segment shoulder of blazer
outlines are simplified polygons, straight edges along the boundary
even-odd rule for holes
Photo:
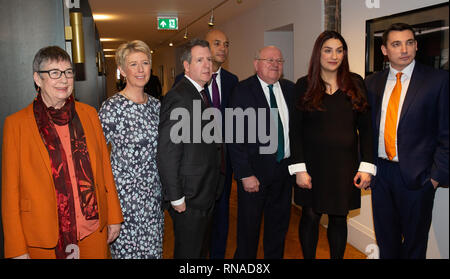
[[[231,81],[235,83],[237,83],[239,81],[237,76],[223,68],[221,68],[221,72],[222,76]]]
[[[8,116],[7,115],[7,119],[13,119],[15,123],[20,124],[21,122],[19,121],[27,118],[34,117],[33,108],[33,102],[24,108]],[[18,121],[20,122],[15,122]]]
[[[292,81],[285,79],[280,79],[279,82],[283,89],[284,88],[285,88],[289,90],[293,90],[295,85]]]
[[[189,89],[194,90],[196,90],[195,86],[194,86],[184,75],[174,87],[173,90],[176,91],[180,91]]]
[[[449,75],[447,71],[441,69],[437,69],[424,64],[422,64],[416,61],[416,63],[413,72],[413,77],[415,72],[416,73],[423,77],[437,78],[439,79],[443,78],[444,79],[448,79]]]
[[[95,108],[87,104],[76,101],[75,100],[75,105],[77,113],[78,112],[82,112],[80,111],[90,114],[97,114],[97,112]]]
[[[365,79],[366,84],[374,82],[378,82],[385,76],[387,77],[389,73],[389,68],[386,69],[382,71],[373,73],[367,76]]]
[[[238,87],[240,88],[253,87],[257,84],[260,84],[256,74],[252,76],[251,76],[246,79],[239,82],[237,86]]]

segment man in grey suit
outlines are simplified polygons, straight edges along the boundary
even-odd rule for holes
[[[181,58],[185,71],[185,75],[181,81],[166,94],[161,103],[158,148],[158,167],[163,189],[163,196],[173,221],[175,238],[174,258],[206,258],[209,245],[211,224],[215,201],[222,191],[223,179],[220,173],[221,167],[221,143],[207,143],[195,130],[196,124],[201,128],[200,133],[209,122],[204,120],[199,123],[195,123],[195,114],[200,114],[211,105],[205,93],[204,86],[211,79],[212,71],[212,60],[208,41],[194,39],[187,46]],[[178,142],[173,138],[179,135],[172,130],[180,126],[180,122],[184,133],[189,135],[188,139]],[[171,117],[177,111],[187,114],[189,119],[176,120]]]

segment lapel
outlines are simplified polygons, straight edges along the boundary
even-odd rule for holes
[[[52,177],[52,173],[49,156],[47,149],[40,135],[36,121],[34,116],[33,107],[33,103],[27,107],[27,120],[26,118],[27,123],[26,124],[31,135],[31,140],[32,140],[34,144],[38,149],[45,166],[49,173],[50,177]]]
[[[220,74],[221,84],[221,110],[224,110],[226,106],[227,103],[228,105],[228,100],[230,92],[228,76],[227,76],[225,71],[222,67]]]
[[[376,118],[376,130],[379,131],[381,112],[382,101],[385,89],[388,76],[389,72],[389,67],[382,72],[380,73],[379,80],[375,82],[376,87],[375,88],[375,98]]]
[[[186,91],[188,91],[187,94],[189,94],[189,98],[192,100],[201,100],[202,110],[206,109],[206,104],[201,96],[200,92],[198,92],[196,87],[185,77],[183,77],[183,79],[179,82],[181,86],[183,86]],[[209,92],[206,84],[204,87],[204,88],[207,94],[209,100]],[[183,91],[182,94],[185,94]],[[208,101],[211,103],[211,100]]]
[[[290,106],[292,102],[291,98],[292,94],[289,94],[290,92],[288,88],[287,88],[285,83],[284,80],[280,79],[279,81],[281,88],[284,99],[287,107],[290,109]]]
[[[256,74],[252,77],[252,81],[253,85],[251,88],[252,88],[252,92],[256,101],[256,107],[259,108],[265,108],[270,109],[270,103],[269,105],[266,98],[262,87]]]
[[[416,62],[411,78],[405,98],[401,111],[401,113],[398,126],[400,126],[401,122],[414,100],[414,99],[417,95],[422,85],[424,80],[423,76],[424,76],[421,70],[420,65]]]
[[[93,172],[94,182],[97,176],[96,174],[97,170],[97,163],[96,161],[98,157],[94,155],[99,151],[95,142],[96,136],[95,128],[92,126],[92,122],[89,118],[89,116],[82,106],[77,102],[75,102],[75,108],[81,123],[85,136],[87,148],[89,155],[91,166]]]

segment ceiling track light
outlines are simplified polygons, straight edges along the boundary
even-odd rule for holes
[[[209,26],[212,27],[214,26],[214,9],[211,10],[211,15],[210,19],[208,23]]]
[[[211,8],[211,15],[208,24],[209,27],[213,27],[215,25],[214,20],[214,14],[213,16],[214,9],[217,9],[226,3],[231,0],[222,0],[222,2]],[[170,42],[174,40],[177,36],[179,39],[180,34],[182,34],[183,30],[181,29],[175,34],[166,40],[165,40],[158,45],[159,46],[165,46]],[[196,22],[204,20],[204,18],[208,16],[209,12],[209,10],[204,13],[188,24],[186,25],[186,29],[191,26],[195,24]],[[185,35],[187,35],[187,30],[185,30]]]
[[[187,26],[185,32],[185,33],[183,38],[186,39],[188,39],[188,35]]]

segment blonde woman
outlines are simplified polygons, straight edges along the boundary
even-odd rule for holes
[[[123,211],[124,221],[123,228],[119,237],[111,246],[111,253],[113,258],[161,258],[164,221],[164,215],[161,205],[162,201],[161,186],[156,164],[156,156],[160,105],[160,101],[144,92],[144,87],[150,78],[151,62],[150,48],[142,41],[136,40],[121,45],[116,52],[116,63],[121,73],[127,80],[126,87],[120,92],[106,100],[99,111],[99,115],[107,143],[111,144],[111,163],[118,193]]]

